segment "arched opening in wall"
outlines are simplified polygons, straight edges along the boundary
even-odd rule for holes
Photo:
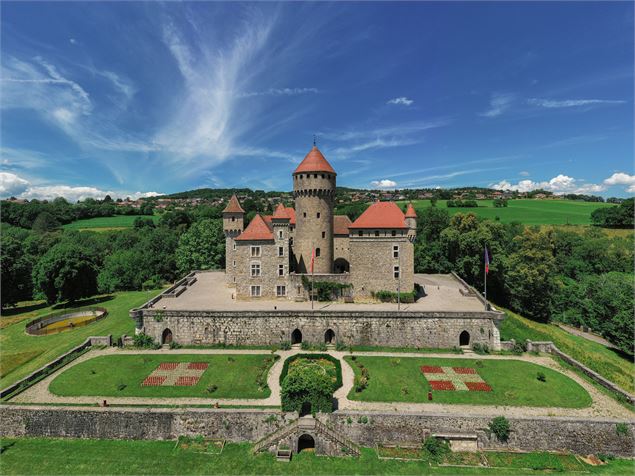
[[[294,344],[300,344],[302,341],[302,334],[300,330],[298,329],[296,329],[292,332],[291,337],[291,343]]]
[[[304,402],[302,405],[300,413],[300,416],[304,416],[309,415],[312,413],[312,407],[311,402]]]
[[[334,262],[334,273],[339,274],[350,272],[350,265],[348,261],[346,259],[342,258],[337,258]]]
[[[168,328],[167,328],[163,331],[162,336],[161,344],[171,344],[173,340],[173,336],[172,331]]]
[[[459,345],[462,346],[468,346],[470,342],[470,334],[466,331],[462,331],[459,337]]]
[[[332,329],[328,329],[325,333],[324,339],[326,344],[335,344],[335,334],[333,330]]]
[[[312,435],[304,434],[299,437],[298,442],[298,453],[305,451],[315,451],[315,441]]]

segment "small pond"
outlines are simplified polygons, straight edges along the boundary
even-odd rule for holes
[[[26,333],[32,335],[49,335],[72,330],[79,327],[83,327],[99,320],[107,316],[107,311],[105,308],[93,307],[88,308],[83,308],[68,312],[61,312],[47,315],[36,319],[26,324]]]

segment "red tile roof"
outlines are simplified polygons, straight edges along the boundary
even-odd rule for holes
[[[272,214],[272,218],[279,219],[289,219],[289,217],[285,207],[281,202],[276,208],[273,215]]]
[[[370,206],[367,210],[351,224],[348,228],[359,229],[394,228],[395,229],[406,228],[404,214],[394,202],[376,202]]]
[[[335,171],[316,146],[314,146],[295,170],[294,174],[305,172],[327,172],[335,174]]]
[[[271,230],[263,218],[258,213],[251,221],[247,227],[236,239],[238,241],[267,240],[273,240],[273,235]]]
[[[296,223],[296,218],[295,209],[291,207],[287,207],[286,210],[290,219],[290,224],[295,225]]]
[[[236,196],[237,195],[232,195],[227,206],[223,211],[223,213],[245,213],[245,212],[242,208]]]
[[[349,227],[352,223],[349,217],[345,215],[336,215],[332,218],[334,218],[334,225],[333,227],[334,231],[334,235],[349,235]]]
[[[281,204],[279,204],[274,212],[273,215],[262,216],[267,224],[270,224],[272,218],[288,218],[291,225],[296,225],[296,217],[294,208],[290,207],[285,207]]]
[[[417,215],[412,203],[409,203],[408,206],[405,216],[407,218],[417,218]]]

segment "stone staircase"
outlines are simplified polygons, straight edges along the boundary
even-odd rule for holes
[[[253,448],[253,452],[256,453],[267,449],[278,442],[280,440],[287,437],[297,430],[299,422],[299,420],[295,420],[287,425],[282,427],[267,435],[255,443]]]
[[[358,457],[361,453],[360,448],[358,445],[322,423],[318,420],[311,418],[313,420],[314,424],[315,433],[327,439],[328,439],[342,449],[342,451],[352,456]]]

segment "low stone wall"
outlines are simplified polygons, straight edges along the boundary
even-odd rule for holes
[[[6,406],[0,412],[0,437],[52,437],[173,440],[181,435],[223,438],[233,442],[256,441],[297,418],[297,414],[263,410],[213,409],[140,409],[44,407]],[[425,435],[444,433],[477,434],[479,449],[534,451],[567,451],[579,454],[603,453],[626,457],[634,457],[633,440],[635,422],[627,422],[627,435],[618,434],[616,428],[619,421],[563,418],[510,418],[511,434],[508,442],[502,444],[487,432],[489,417],[434,414],[399,414],[339,411],[332,414],[319,414],[318,419],[341,435],[362,446],[372,446],[385,443],[420,443]]]
[[[451,348],[459,345],[459,336],[464,330],[470,334],[470,344],[478,343],[485,344],[498,351],[499,333],[495,323],[499,315],[491,312],[473,312],[469,313],[451,312],[400,313],[396,312],[274,311],[247,312],[144,310],[142,319],[144,332],[160,343],[164,331],[169,328],[175,342],[184,345],[279,345],[283,342],[290,342],[292,333],[296,328],[301,332],[303,341],[315,344],[325,342],[325,334],[330,328],[334,333],[336,342],[346,345],[364,345],[421,348]]]

